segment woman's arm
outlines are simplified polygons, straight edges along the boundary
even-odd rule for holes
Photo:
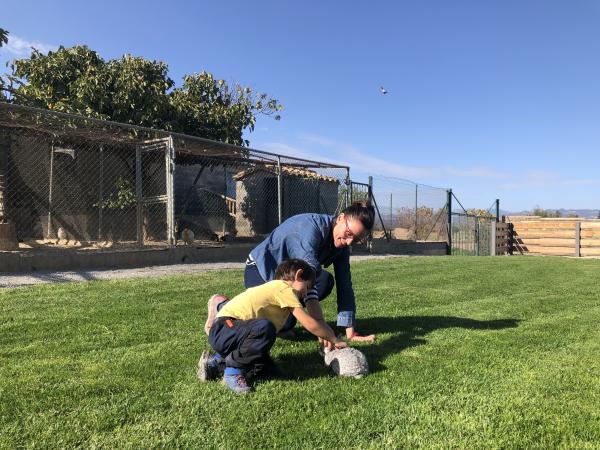
[[[356,305],[355,295],[353,290],[349,259],[349,252],[345,252],[334,261],[334,269],[336,282],[338,303],[338,318],[337,325],[346,328],[346,336],[349,341],[366,341],[371,342],[375,340],[375,334],[365,336],[359,335],[354,328]]]

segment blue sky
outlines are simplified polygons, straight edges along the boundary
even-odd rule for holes
[[[10,31],[12,40],[0,52],[0,61],[25,56],[30,43],[43,50],[62,45],[86,44],[108,59],[128,53],[168,62],[172,79],[179,83],[183,74],[207,70],[219,78],[253,87],[278,98],[285,108],[280,122],[261,117],[254,132],[247,135],[253,148],[350,165],[353,177],[363,182],[369,174],[399,177],[434,186],[451,187],[465,206],[486,208],[498,197],[503,209],[514,211],[540,206],[547,208],[600,208],[600,2],[590,0],[464,1],[433,0],[352,2],[330,1],[133,2],[20,1],[3,10],[0,26]],[[384,96],[378,91],[381,84],[390,92]]]

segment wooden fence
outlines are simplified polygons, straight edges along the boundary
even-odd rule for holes
[[[508,234],[507,238],[508,253],[515,254],[526,254],[572,256],[600,256],[600,219],[564,218],[543,218],[532,216],[514,216],[506,218]]]

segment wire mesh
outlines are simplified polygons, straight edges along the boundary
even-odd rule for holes
[[[394,239],[420,241],[447,241],[447,190],[415,183],[411,181],[399,178],[380,176],[373,176],[373,194],[381,216],[381,221],[376,221],[374,229],[374,237],[382,237],[384,226]]]
[[[56,248],[90,250],[119,247],[164,246],[172,243],[201,245],[205,243],[224,240],[260,240],[285,219],[299,213],[310,212],[334,214],[344,202],[349,168],[288,157],[184,135],[0,103],[0,220],[14,222],[21,249]]]

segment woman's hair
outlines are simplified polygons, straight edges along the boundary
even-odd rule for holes
[[[361,222],[367,232],[373,228],[375,215],[375,211],[372,205],[367,201],[356,201],[342,211],[345,216]]]
[[[286,259],[278,265],[275,275],[275,279],[281,280],[294,281],[296,272],[301,269],[300,279],[308,282],[310,288],[313,286],[315,279],[315,272],[311,266],[306,261],[299,259]]]

